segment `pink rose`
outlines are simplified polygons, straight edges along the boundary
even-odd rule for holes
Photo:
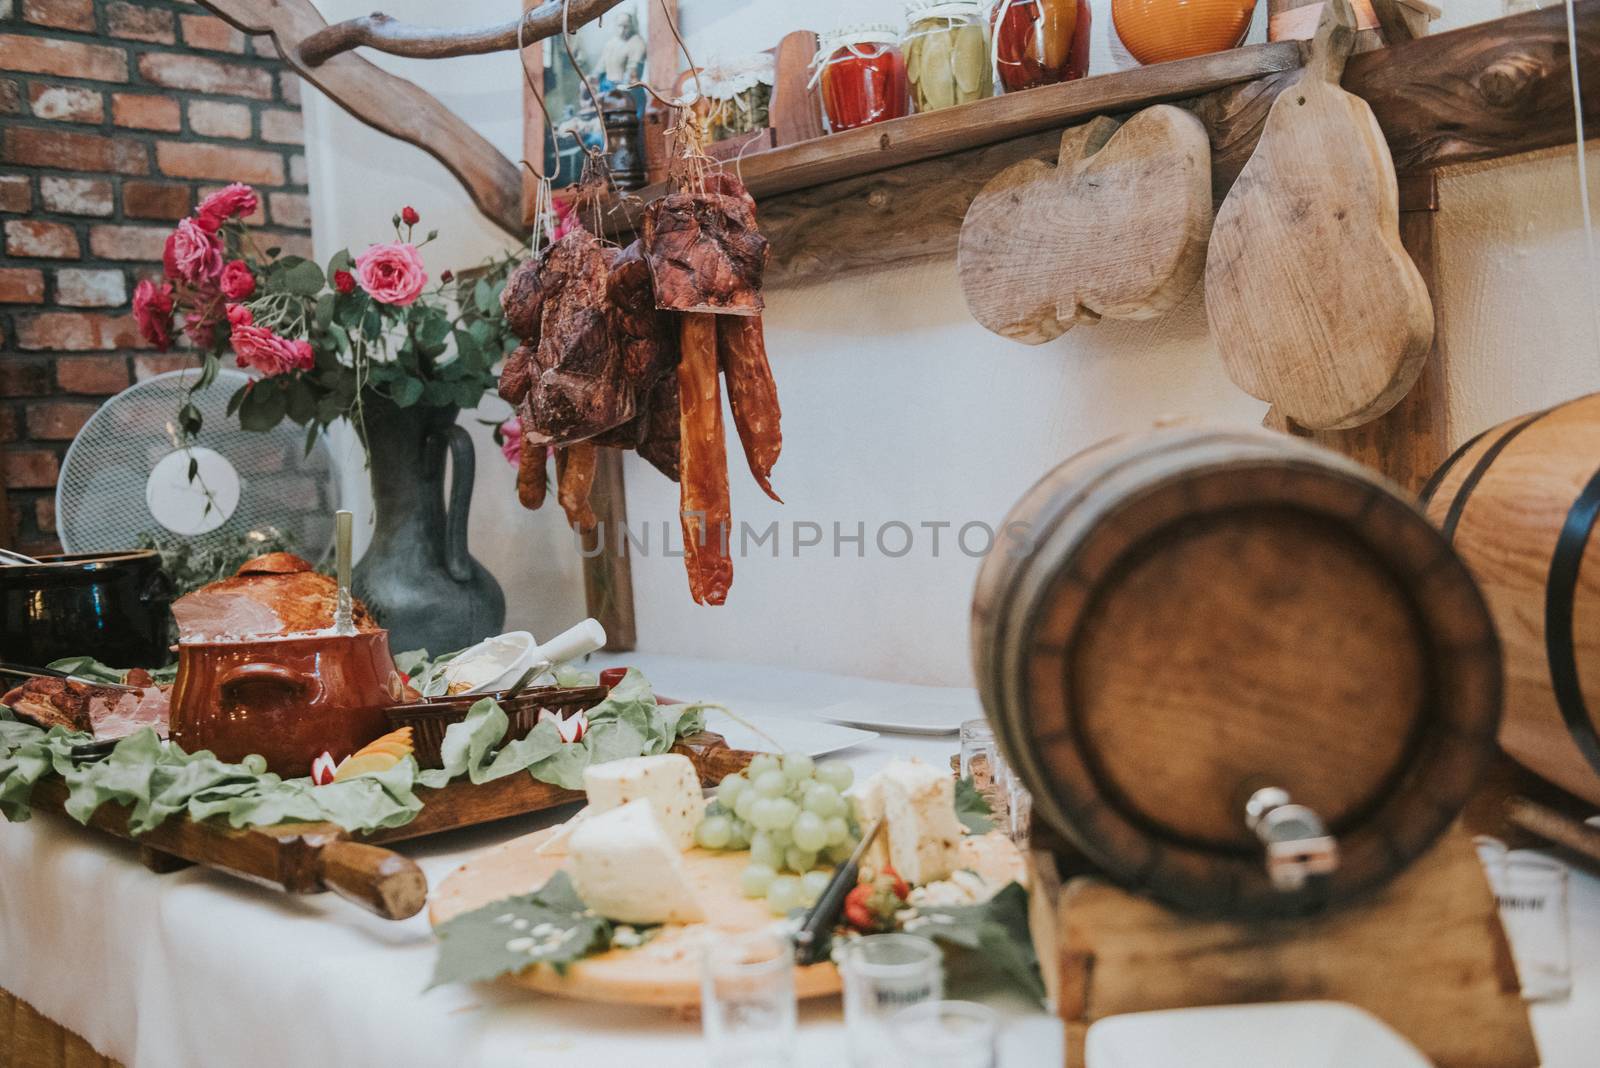
[[[357,277],[360,285],[373,299],[383,303],[399,306],[410,305],[420,295],[428,279],[417,248],[409,243],[398,242],[371,246],[356,259]]]
[[[245,300],[254,293],[256,286],[255,279],[249,267],[243,260],[235,259],[225,264],[220,277],[219,284],[222,294],[232,301]]]
[[[209,233],[191,219],[182,219],[166,241],[163,254],[164,272],[169,279],[186,282],[192,285],[203,285],[214,280],[222,272],[223,258],[222,244],[213,233]]]
[[[133,299],[133,311],[141,337],[164,353],[170,347],[172,340],[173,316],[173,286],[169,283],[158,284],[148,279],[138,282]]]
[[[248,308],[237,304],[229,304],[226,314],[232,327],[231,341],[238,366],[255,368],[268,377],[299,370],[309,370],[314,364],[314,352],[306,340],[291,340],[278,336],[270,330],[253,324],[253,317]]]
[[[206,197],[199,206],[196,213],[200,227],[214,234],[227,219],[237,216],[247,216],[254,213],[259,207],[258,195],[250,186],[240,183],[234,183]]]
[[[555,201],[553,209],[554,222],[549,229],[549,240],[553,242],[558,241],[569,233],[581,227],[576,210],[571,201],[563,199]]]
[[[502,453],[507,462],[514,466],[520,466],[521,449],[523,433],[520,420],[514,415],[499,426]]]

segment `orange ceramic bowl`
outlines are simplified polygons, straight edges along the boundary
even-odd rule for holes
[[[1257,0],[1112,0],[1112,15],[1118,36],[1130,53],[1142,64],[1152,64],[1226,50],[1238,46],[1248,31]]]

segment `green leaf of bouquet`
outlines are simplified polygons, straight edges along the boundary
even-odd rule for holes
[[[288,292],[305,297],[316,297],[323,289],[326,283],[323,272],[315,263],[304,259],[284,258],[285,267],[279,284]]]
[[[249,391],[239,409],[238,413],[241,427],[246,430],[260,432],[272,429],[284,418],[287,404],[284,390],[272,383],[258,382]]]
[[[316,414],[316,399],[310,383],[301,378],[296,378],[289,385],[286,391],[286,413],[296,424],[303,425],[314,418]]]
[[[495,299],[494,291],[487,281],[480,279],[475,285],[473,291],[474,302],[479,312],[485,315],[489,314]]]
[[[332,278],[335,273],[342,270],[352,273],[354,266],[354,260],[348,249],[341,249],[330,258],[326,271],[327,277]]]
[[[423,384],[418,378],[404,377],[395,381],[391,387],[392,398],[399,407],[404,408],[414,405],[422,398],[424,390]]]
[[[333,324],[334,303],[336,294],[332,292],[325,292],[320,295],[317,300],[313,318],[313,322],[318,330],[327,331]]]
[[[226,414],[230,417],[238,412],[252,388],[252,383],[247,383],[233,392],[226,406]]]

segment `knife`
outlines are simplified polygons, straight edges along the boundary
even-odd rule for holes
[[[880,818],[869,827],[846,862],[836,869],[832,878],[807,915],[800,929],[793,938],[797,963],[803,965],[816,964],[821,958],[822,949],[829,941],[827,937],[837,923],[846,897],[857,884],[861,863],[867,851],[881,830],[884,821]]]

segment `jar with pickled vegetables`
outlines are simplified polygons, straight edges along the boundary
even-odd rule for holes
[[[996,0],[990,19],[996,75],[1005,92],[1010,92],[1082,78],[1089,70],[1090,0]]]
[[[992,87],[989,34],[981,0],[913,0],[906,8],[907,31],[901,42],[914,109],[918,114],[990,96]]]
[[[771,52],[762,52],[738,61],[714,63],[701,71],[699,76],[700,86],[709,104],[709,119],[713,141],[753,132],[769,126],[769,108],[775,77],[775,60]]]
[[[829,131],[836,132],[904,116],[909,108],[905,62],[898,45],[898,34],[888,26],[868,26],[838,31],[822,37],[813,64],[812,86],[820,84],[824,115]]]

